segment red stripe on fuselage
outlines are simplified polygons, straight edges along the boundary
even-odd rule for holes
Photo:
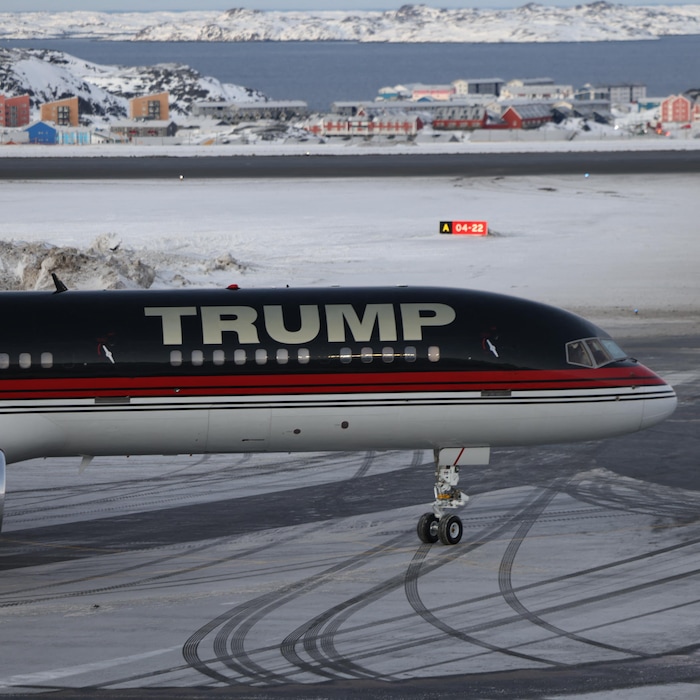
[[[245,396],[264,395],[382,393],[471,391],[517,391],[599,389],[664,385],[663,380],[641,364],[633,367],[566,370],[480,371],[355,372],[227,375],[66,378],[56,379],[14,379],[0,381],[0,400],[82,398],[121,396],[141,397],[184,396]]]

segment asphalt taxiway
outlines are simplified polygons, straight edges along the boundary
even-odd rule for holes
[[[13,157],[6,147],[0,159],[0,180],[33,180],[72,179],[76,180],[192,177],[197,178],[292,178],[402,177],[408,175],[416,177],[486,177],[578,174],[585,172],[608,174],[677,173],[700,173],[700,150],[658,150],[539,152],[486,153],[482,152],[445,154],[422,153],[413,155],[371,153],[347,156],[325,155],[316,151],[309,155],[255,155],[179,157],[156,155],[96,157]]]
[[[700,390],[696,335],[672,337],[653,327],[646,337],[620,338],[625,348],[676,385],[680,407],[669,420],[645,432],[600,442],[495,451],[488,467],[472,468],[461,477],[473,499],[462,513],[465,527],[463,542],[453,547],[420,544],[414,524],[432,499],[432,469],[428,453],[347,453],[99,458],[81,475],[79,459],[37,460],[9,466],[4,533],[0,539],[0,695],[50,694],[58,698],[88,697],[559,698],[586,692],[593,698],[697,697],[700,686],[700,470],[697,463]]]

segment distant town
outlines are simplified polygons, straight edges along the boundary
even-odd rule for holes
[[[257,140],[332,140],[343,138],[413,140],[421,132],[461,134],[509,133],[540,130],[549,125],[577,124],[576,129],[608,128],[633,137],[649,133],[700,138],[700,90],[696,89],[677,95],[649,97],[643,84],[584,85],[578,89],[546,78],[503,80],[499,78],[459,79],[442,85],[408,84],[381,88],[373,101],[335,101],[327,114],[311,114],[304,101],[192,101],[189,114],[171,118],[169,92],[137,96],[129,101],[129,118],[112,118],[105,124],[92,124],[81,115],[81,98],[68,96],[32,109],[30,94],[11,96],[0,94],[0,143],[8,145],[21,143],[63,145],[178,143],[229,143],[255,132]]]

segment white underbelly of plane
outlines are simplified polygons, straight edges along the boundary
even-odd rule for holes
[[[510,446],[598,439],[631,432],[661,421],[673,412],[677,401],[671,387],[664,386],[511,392],[429,392],[394,394],[366,393],[266,396],[84,399],[67,401],[53,400],[6,402],[0,405],[0,447],[11,462],[39,456],[304,451],[384,449],[425,449],[471,445]]]

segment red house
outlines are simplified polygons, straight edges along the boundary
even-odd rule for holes
[[[453,105],[436,111],[432,123],[433,129],[438,130],[467,130],[481,128],[485,127],[487,120],[487,111],[485,107],[478,105]]]
[[[21,127],[30,124],[30,103],[29,96],[25,95],[17,97],[7,97],[4,95],[0,95],[0,127]]]
[[[507,108],[505,112],[501,115],[501,120],[511,129],[525,129],[536,128],[548,122],[552,121],[552,111],[550,106],[546,104],[525,104],[521,105],[513,105]]]
[[[674,95],[665,99],[661,104],[661,117],[660,121],[663,123],[678,123],[689,122],[700,119],[700,104],[682,95]]]
[[[375,135],[404,136],[413,136],[423,127],[423,123],[417,116],[397,113],[368,115],[364,108],[360,108],[355,115],[351,116],[335,114],[326,115],[305,127],[311,133],[328,137],[333,136],[371,136]]]

